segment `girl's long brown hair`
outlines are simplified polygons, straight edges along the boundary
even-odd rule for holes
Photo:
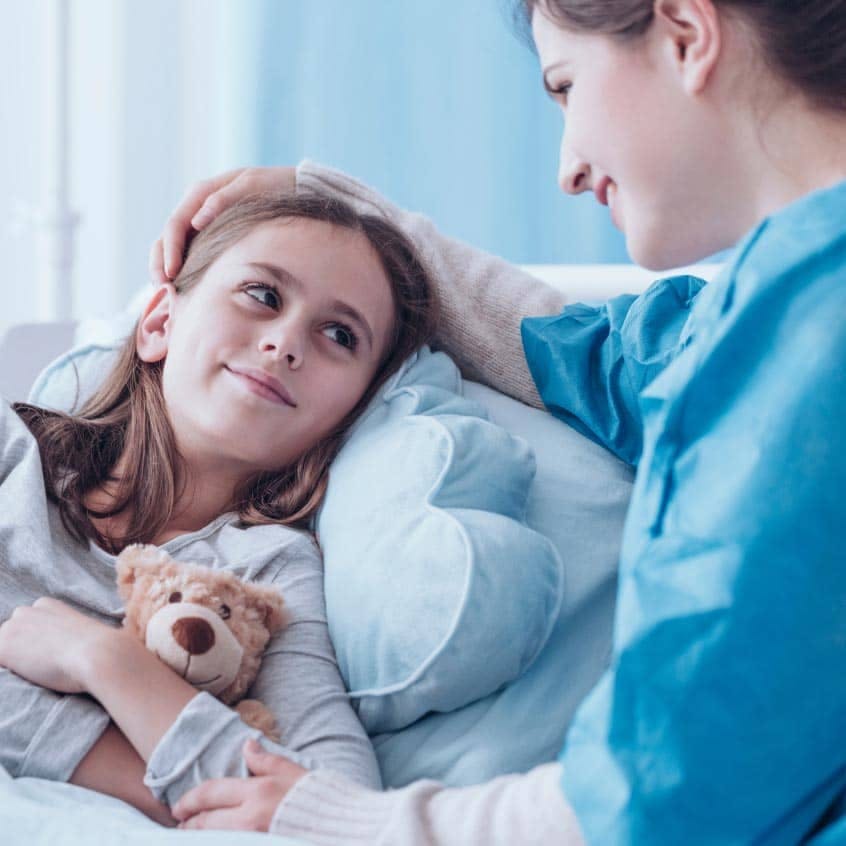
[[[127,544],[153,541],[168,525],[186,483],[185,464],[177,449],[162,390],[162,362],[146,363],[136,355],[135,329],[122,345],[116,365],[101,386],[73,416],[24,403],[15,403],[14,408],[36,438],[40,452],[47,495],[58,506],[62,522],[71,536],[84,545],[88,538],[115,555]],[[315,195],[259,196],[247,199],[228,209],[192,240],[182,269],[173,284],[181,294],[198,284],[215,259],[260,223],[304,217],[363,233],[378,256],[390,283],[394,304],[394,333],[374,379],[353,410],[326,437],[282,471],[256,473],[234,495],[231,508],[245,525],[277,523],[306,528],[325,495],[330,464],[340,448],[345,433],[398,365],[433,336],[439,314],[435,292],[414,247],[397,228],[379,216],[360,214],[344,201]],[[86,495],[108,482],[115,484],[113,506],[100,512],[85,506]],[[105,536],[91,519],[112,517],[128,512],[128,527],[121,537]],[[128,458],[118,479],[113,474],[124,452]]]

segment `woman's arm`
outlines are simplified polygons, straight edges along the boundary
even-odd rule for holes
[[[226,779],[208,782],[185,796],[173,810],[183,829],[255,829],[303,839],[324,846],[378,846],[411,846],[422,843],[432,846],[509,846],[513,844],[560,844],[564,846],[580,846],[584,843],[577,820],[561,792],[561,765],[549,763],[523,775],[509,775],[478,786],[450,789],[430,780],[417,782],[404,788],[383,793],[363,788],[328,770],[304,774],[288,762],[261,750],[247,748],[244,753],[254,777],[247,779]]]
[[[505,260],[443,235],[427,217],[398,208],[375,191],[339,171],[306,160],[296,168],[296,188],[299,193],[313,191],[338,196],[355,206],[359,212],[383,215],[401,228],[416,246],[435,284],[441,304],[441,321],[434,344],[452,357],[467,378],[482,382],[535,407],[543,407],[526,364],[520,332],[523,317],[558,314],[566,302],[566,296]]]
[[[432,277],[441,302],[441,324],[433,345],[451,354],[466,377],[480,381],[536,407],[543,407],[524,359],[519,327],[523,316],[558,314],[566,300],[565,295],[502,259],[443,236],[426,217],[397,208],[378,193],[338,171],[305,162],[298,167],[248,168],[229,172],[193,186],[168,221],[164,232],[151,249],[150,268],[152,277],[161,282],[174,278],[181,265],[184,246],[190,230],[204,228],[215,216],[241,198],[260,191],[313,192],[338,196],[362,212],[386,216],[396,223],[415,244]]]

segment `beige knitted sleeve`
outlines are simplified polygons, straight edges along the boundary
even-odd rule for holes
[[[566,296],[504,260],[442,235],[425,216],[400,209],[369,188],[340,172],[305,160],[297,167],[297,191],[314,191],[341,197],[363,212],[382,214],[399,226],[415,245],[434,281],[441,301],[441,324],[432,347],[446,351],[454,360],[466,378],[479,381],[535,407],[543,407],[525,360],[520,332],[522,317],[558,314],[565,303]]]
[[[400,789],[379,792],[363,788],[329,770],[314,771],[298,781],[279,805],[270,826],[270,833],[302,839],[315,846],[518,846],[585,846],[578,820],[560,788],[562,771],[560,763],[550,763],[536,768],[525,774],[503,776],[483,784],[461,788],[446,788],[434,781],[419,781]]]

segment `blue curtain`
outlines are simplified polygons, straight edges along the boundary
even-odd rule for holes
[[[568,263],[628,261],[623,239],[590,194],[575,198],[561,194],[556,183],[561,114],[543,92],[537,58],[515,33],[509,0],[241,0],[226,5],[225,44],[219,45],[227,57],[228,148],[235,163],[290,164],[304,157],[331,164],[372,185],[398,204],[428,214],[444,232],[517,262]]]

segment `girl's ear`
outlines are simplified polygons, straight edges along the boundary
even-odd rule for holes
[[[136,331],[136,347],[138,356],[145,362],[152,363],[163,360],[167,354],[171,322],[171,315],[176,296],[176,290],[172,283],[166,283],[158,286],[144,309]]]
[[[670,58],[679,73],[682,84],[689,94],[699,94],[705,87],[716,65],[721,49],[721,23],[719,15],[712,0],[656,0],[654,9],[655,21],[665,39],[665,44],[671,53]]]

